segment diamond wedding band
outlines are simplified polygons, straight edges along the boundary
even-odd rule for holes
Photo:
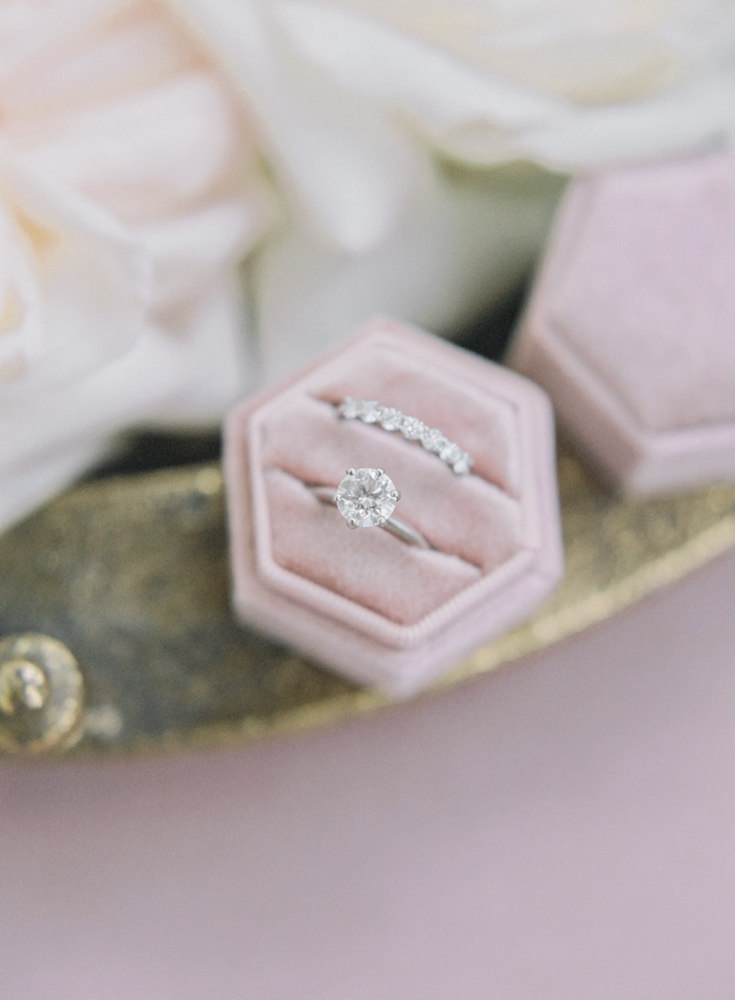
[[[382,468],[349,468],[337,488],[325,486],[315,486],[310,489],[319,500],[336,505],[350,528],[367,527],[381,527],[405,543],[425,549],[434,548],[418,531],[391,515],[401,495]]]
[[[344,420],[358,420],[367,424],[377,424],[388,432],[399,431],[407,441],[419,441],[425,450],[434,453],[458,475],[469,475],[473,464],[473,458],[456,444],[450,441],[436,428],[431,428],[418,419],[406,415],[394,408],[383,406],[374,400],[363,400],[347,396],[338,407],[338,415]]]

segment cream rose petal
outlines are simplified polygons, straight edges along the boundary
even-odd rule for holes
[[[37,361],[15,385],[4,391],[25,394],[80,375],[124,353],[134,344],[144,311],[148,287],[148,267],[140,248],[110,215],[68,189],[52,184],[0,144],[0,198],[15,221],[15,231],[5,237],[14,239],[15,253],[23,255],[28,284],[34,285],[24,304],[43,326],[43,344]]]
[[[244,333],[234,288],[234,265],[238,240],[251,233],[258,221],[247,215],[248,204],[236,200],[182,222],[167,237],[170,258],[177,234],[179,266],[197,279],[198,288],[188,288],[184,300],[171,289],[157,308],[173,310],[164,328],[144,321],[145,310],[153,308],[145,265],[167,259],[159,231],[157,240],[147,233],[148,243],[158,243],[156,254],[141,235],[122,228],[110,215],[65,188],[56,188],[7,152],[0,159],[0,191],[19,223],[0,232],[0,265],[19,255],[27,260],[37,290],[34,298],[25,297],[26,308],[37,313],[34,333],[41,332],[42,344],[20,342],[27,362],[15,380],[0,387],[0,524],[4,524],[67,483],[104,450],[109,432],[147,417],[176,415],[178,409],[214,420],[242,387],[246,371],[238,334]],[[206,235],[220,239],[204,248],[197,243]],[[0,337],[13,336],[12,328]]]
[[[0,7],[0,75],[35,60],[44,60],[48,58],[48,54],[81,32],[89,32],[131,6],[130,0],[48,0],[42,3],[31,0],[7,0]]]
[[[450,156],[481,165],[526,157],[562,170],[701,147],[733,132],[732,56],[735,51],[735,9],[719,3],[689,4],[670,0],[654,7],[635,0],[571,4],[556,0],[508,5],[493,0],[471,3],[442,0],[417,0],[398,5],[366,0],[321,3],[314,0],[279,0],[274,7],[293,47],[350,94],[357,94],[383,109],[384,115],[407,114],[435,146]]]
[[[16,64],[7,65],[2,58],[0,41],[0,91],[2,95],[4,127],[19,138],[32,135],[34,130],[46,126],[50,116],[91,105],[99,105],[160,84],[179,74],[202,68],[202,60],[182,33],[172,30],[171,19],[165,10],[149,6],[145,14],[136,11],[136,4],[124,3],[117,15],[123,18],[113,31],[104,29],[105,17],[99,30],[90,31],[89,21],[74,26],[74,30],[51,36],[42,50]],[[96,10],[97,17],[105,12]]]
[[[232,168],[236,156],[234,141],[236,130],[231,107],[225,100],[221,90],[206,73],[190,73],[115,103],[54,120],[51,136],[44,142],[32,144],[25,156],[37,169],[82,192],[126,222],[174,214],[206,199]]]
[[[66,384],[50,388],[37,398],[27,397],[4,403],[0,420],[0,469],[6,469],[47,452],[49,448],[71,447],[87,438],[98,439],[125,424],[135,420],[140,413],[150,412],[187,380],[189,369],[184,352],[177,350],[176,342],[154,327],[140,331],[136,346],[122,357],[75,381],[72,392]],[[94,413],[94,422],[90,422],[90,413]]]
[[[21,344],[26,362],[16,378],[0,386],[0,468],[22,461],[39,448],[46,448],[50,442],[64,443],[77,436],[83,407],[80,385],[101,370],[108,371],[120,358],[126,362],[138,349],[148,296],[147,265],[141,248],[110,215],[67,189],[56,187],[27,167],[21,159],[0,146],[0,195],[13,224],[0,231],[4,251],[0,259],[8,269],[3,277],[17,282],[19,270],[8,265],[20,258],[31,292],[20,283],[20,312],[14,325],[0,334],[3,338],[18,329],[27,330],[30,344]],[[93,434],[106,422],[103,414],[88,409],[83,419]],[[133,398],[137,395],[137,386],[127,388]],[[67,422],[64,411],[75,415]]]
[[[222,269],[186,308],[166,315],[166,327],[173,345],[185,363],[185,374],[178,386],[149,417],[150,421],[170,427],[201,426],[202,422],[214,424],[237,398],[258,388],[260,372],[252,346],[254,337],[249,337],[249,323],[243,309],[244,294],[240,274],[230,269]],[[233,328],[238,330],[242,336],[232,337]]]
[[[565,104],[467,65],[442,50],[369,17],[326,4],[290,2],[279,2],[276,7],[278,16],[294,46],[302,51],[347,90],[381,102],[396,110],[405,110],[433,131],[450,128],[468,120],[485,119],[509,130],[541,123],[565,113]]]
[[[416,192],[421,190],[425,175],[424,157],[409,136],[358,97],[347,95],[321,73],[315,73],[310,64],[291,46],[272,17],[268,5],[252,0],[170,0],[171,4],[202,30],[256,117],[261,135],[279,176],[296,205],[328,239],[350,251],[361,252],[379,244],[411,204]]]
[[[252,189],[247,198],[233,198],[209,205],[197,211],[170,219],[131,227],[131,233],[141,244],[152,267],[151,306],[158,312],[182,307],[204,291],[226,271],[234,276],[236,267],[242,255],[242,246],[253,246],[271,226],[276,208],[270,188],[264,185],[259,193]]]
[[[516,154],[571,171],[598,166],[602,163],[609,165],[659,157],[664,153],[676,155],[706,150],[731,144],[735,135],[735,77],[723,74],[671,91],[643,104],[583,110],[561,122],[529,129],[517,143]],[[453,137],[454,148],[469,159],[481,160],[487,147],[487,136],[468,130]]]
[[[0,527],[76,475],[108,445],[111,433],[147,421],[216,421],[235,396],[253,384],[254,370],[244,344],[250,335],[237,284],[239,258],[256,243],[278,215],[278,203],[259,160],[246,115],[216,63],[166,4],[157,0],[20,0],[0,6],[0,359]]]

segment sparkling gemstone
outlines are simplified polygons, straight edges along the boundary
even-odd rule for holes
[[[398,429],[401,424],[402,418],[402,414],[394,408],[390,407],[384,407],[380,416],[379,420],[381,427],[387,431],[394,431]]]
[[[399,494],[390,478],[381,469],[361,468],[349,472],[341,482],[335,493],[337,508],[351,527],[366,527],[379,526],[391,516],[399,498]]]
[[[403,415],[399,428],[405,439],[413,441],[420,439],[422,435],[427,429],[423,422],[413,417]]]
[[[350,397],[346,397],[343,402],[340,411],[343,419],[352,420],[357,419],[360,417],[362,409],[362,400]]]
[[[382,415],[383,407],[375,400],[362,401],[361,411],[359,415],[360,419],[366,423],[374,423],[378,421]]]
[[[421,443],[426,450],[434,452],[438,452],[448,441],[439,430],[435,429],[428,429],[421,435]]]
[[[464,454],[458,445],[447,440],[438,453],[440,459],[445,462],[452,465],[463,457]]]
[[[466,475],[470,473],[471,469],[472,461],[467,453],[464,453],[460,459],[453,464],[453,470],[456,475]]]

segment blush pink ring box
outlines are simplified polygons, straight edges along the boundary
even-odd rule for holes
[[[561,579],[563,564],[551,406],[542,390],[517,374],[395,320],[375,319],[297,375],[236,406],[226,421],[225,470],[228,498],[234,609],[240,619],[355,681],[372,685],[394,695],[410,694],[454,666],[466,654],[528,616]],[[394,515],[427,538],[434,550],[415,548],[377,527],[350,530],[336,507],[318,500],[309,486],[337,486],[349,467],[383,468],[402,494]],[[436,428],[475,458],[471,475],[460,475],[420,445],[372,424],[340,419],[337,406],[347,396],[381,402]]]
[[[640,495],[670,492],[718,480],[735,478],[735,157],[714,155],[667,163],[612,170],[590,175],[573,183],[562,203],[548,249],[512,351],[511,364],[543,386],[552,398],[559,422],[607,479],[624,492]]]

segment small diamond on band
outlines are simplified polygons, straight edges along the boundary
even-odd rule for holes
[[[346,420],[357,420],[369,424],[377,424],[389,432],[399,431],[407,441],[420,441],[425,450],[435,453],[441,460],[450,466],[457,475],[468,475],[473,464],[473,458],[456,444],[450,441],[437,428],[431,428],[418,419],[404,414],[392,407],[383,406],[374,400],[364,400],[347,396],[338,408],[339,416]]]

